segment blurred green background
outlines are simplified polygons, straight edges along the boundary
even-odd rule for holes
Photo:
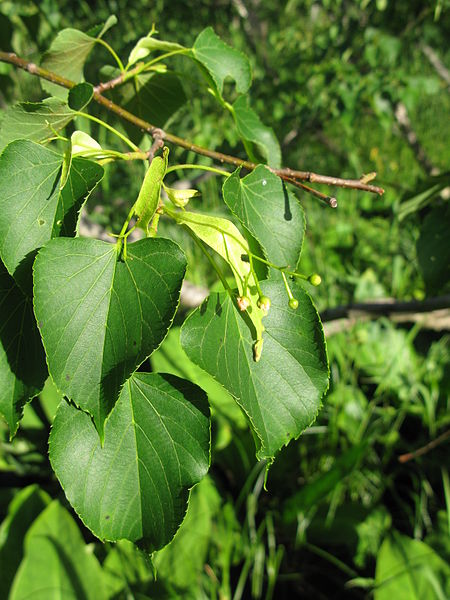
[[[255,462],[253,441],[240,411],[220,386],[183,359],[177,336],[184,312],[151,363],[152,368],[190,377],[208,390],[213,410],[213,454],[210,475],[193,491],[187,518],[173,542],[154,557],[158,580],[142,555],[129,544],[101,545],[83,528],[83,535],[101,560],[110,598],[368,598],[447,598],[450,567],[450,496],[448,439],[420,457],[401,464],[397,458],[446,433],[450,427],[449,318],[439,321],[433,313],[425,325],[382,318],[343,323],[328,332],[331,385],[316,422],[302,437],[282,451],[270,471],[264,492],[264,466]],[[300,271],[320,273],[323,285],[310,291],[320,311],[351,303],[391,299],[421,301],[450,294],[449,272],[450,56],[450,5],[448,1],[297,0],[277,3],[266,0],[177,1],[117,0],[92,2],[56,0],[22,2],[3,0],[0,5],[0,47],[37,62],[61,28],[75,27],[84,31],[115,13],[119,21],[105,37],[123,59],[155,22],[159,38],[191,45],[199,32],[210,24],[224,40],[248,54],[253,68],[252,106],[281,142],[284,166],[352,179],[376,170],[378,183],[387,190],[382,197],[344,189],[330,190],[339,199],[336,211],[299,192],[307,216],[307,230]],[[25,483],[37,482],[52,496],[64,499],[45,459],[47,430],[59,399],[49,382],[40,398],[31,402],[16,440],[9,446],[5,427],[0,454],[0,512],[4,518],[10,501]],[[166,65],[181,76],[187,101],[166,123],[167,130],[201,145],[246,157],[230,119],[213,99],[190,62],[175,58]],[[140,187],[143,164],[113,164],[87,207],[90,220],[109,230],[119,228]],[[0,62],[0,104],[2,109],[19,100],[43,98],[39,80]],[[203,193],[193,208],[227,214],[220,193],[220,179],[185,171],[184,176]],[[198,285],[213,286],[215,276],[193,246],[173,227],[164,223],[161,230],[184,245],[190,262],[188,279]],[[110,55],[100,45],[90,57],[85,79],[97,84],[103,64],[112,64]],[[207,159],[171,147],[171,161],[208,163]],[[9,548],[0,534],[0,558]],[[93,127],[88,131],[102,142],[103,133]]]

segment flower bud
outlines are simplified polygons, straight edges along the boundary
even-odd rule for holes
[[[313,273],[315,274],[310,275],[308,279],[309,283],[313,284],[312,285],[317,287],[318,286],[321,284],[321,277],[317,273]]]
[[[260,296],[257,303],[258,306],[263,312],[267,313],[271,305],[271,303],[270,299],[266,296]]]
[[[237,299],[237,303],[240,310],[241,311],[245,311],[250,305],[250,299],[246,296],[238,296]]]

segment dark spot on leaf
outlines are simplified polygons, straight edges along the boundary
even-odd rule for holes
[[[108,516],[107,514],[105,517],[105,520],[109,520],[110,518],[109,514]]]
[[[291,435],[290,432],[287,432],[286,435],[288,437],[292,436]]]
[[[66,381],[69,381],[70,379],[70,377],[67,373],[65,377]]]
[[[43,321],[42,320],[38,322],[39,329],[40,327],[41,329],[43,325]]]
[[[42,219],[38,219],[38,224],[41,226],[45,225],[46,221]]]

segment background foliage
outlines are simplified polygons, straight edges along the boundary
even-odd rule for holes
[[[421,326],[380,318],[351,326],[328,337],[332,384],[314,426],[280,453],[270,472],[265,493],[263,466],[254,459],[254,442],[239,411],[223,389],[186,359],[180,360],[179,330],[176,326],[152,359],[154,369],[192,378],[208,392],[213,409],[213,452],[211,473],[193,490],[185,522],[170,545],[153,556],[158,579],[146,556],[127,542],[101,545],[71,512],[47,462],[46,439],[59,399],[50,382],[28,408],[15,440],[9,445],[5,426],[0,454],[0,510],[4,519],[0,532],[0,597],[23,598],[29,582],[40,576],[39,557],[49,553],[50,539],[58,539],[80,576],[79,598],[163,597],[221,598],[270,597],[362,598],[366,597],[445,598],[449,593],[450,486],[447,466],[448,446],[443,445],[415,460],[399,464],[398,456],[425,444],[449,428],[448,324]],[[445,236],[449,229],[448,194],[449,85],[428,58],[430,47],[444,67],[450,65],[450,13],[446,2],[396,2],[385,0],[289,1],[284,3],[231,1],[190,3],[118,0],[92,3],[57,0],[13,3],[6,0],[0,6],[1,47],[33,60],[47,49],[60,28],[74,26],[85,31],[115,12],[120,20],[108,33],[108,40],[124,57],[155,21],[161,38],[191,45],[196,35],[209,24],[227,42],[249,54],[253,70],[252,105],[281,141],[284,165],[350,177],[374,171],[387,192],[381,199],[346,189],[336,192],[340,207],[334,212],[301,195],[308,223],[301,270],[321,273],[323,284],[312,292],[319,310],[379,298],[418,299],[449,293],[448,258]],[[228,116],[200,86],[197,73],[176,57],[170,64],[176,72],[182,69],[187,100],[165,125],[170,131],[206,146],[245,156]],[[86,208],[91,220],[109,229],[121,225],[131,198],[136,198],[143,167],[134,163],[109,170]],[[21,99],[44,98],[38,80],[0,63],[1,108]],[[203,192],[198,206],[221,215],[224,211],[217,179],[202,175],[189,184]],[[186,239],[189,281],[211,286],[215,276]],[[88,62],[87,77],[109,58],[100,46]],[[409,118],[409,130],[399,116],[402,106]],[[103,142],[95,125],[85,130]],[[67,540],[57,538],[60,530],[66,531]],[[407,141],[412,129],[418,142]],[[187,153],[172,149],[178,159]]]

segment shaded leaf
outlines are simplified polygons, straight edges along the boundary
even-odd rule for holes
[[[450,597],[450,566],[428,545],[418,540],[412,539],[393,530],[391,535],[386,538],[379,551],[376,568],[374,600],[390,600],[394,598],[398,600],[439,600]]]
[[[450,228],[450,206],[447,202],[445,206],[437,206],[429,212],[425,219],[416,245],[419,264],[426,285],[427,291],[430,295],[444,293],[450,289],[450,246],[448,242],[448,235]]]
[[[268,165],[274,168],[280,168],[281,164],[281,150],[277,139],[272,128],[263,124],[254,110],[249,105],[247,96],[239,96],[232,106],[232,113],[234,117],[239,136],[244,140],[256,144],[260,152],[265,159]]]
[[[226,203],[231,210],[258,241],[261,245],[267,259],[278,266],[289,266],[294,271],[298,263],[302,247],[305,228],[305,219],[304,212],[296,197],[286,189],[279,177],[270,172],[268,168],[260,165],[246,176],[240,179],[238,168],[223,184],[223,196]],[[272,275],[276,272],[271,269]]]
[[[139,543],[149,551],[164,547],[174,535],[185,515],[190,487],[202,479],[209,467],[209,409],[205,394],[195,385],[170,375],[135,373],[125,384],[115,407],[105,425],[105,438],[103,449],[89,416],[66,403],[62,403],[55,418],[50,439],[50,457],[52,465],[69,500],[86,525],[101,539],[116,540],[124,538]]]
[[[47,493],[42,490],[35,484],[20,490],[11,502],[8,508],[8,513],[1,525],[0,530],[0,598],[8,598],[9,591],[16,572],[23,558],[24,550],[23,544],[25,535],[28,529],[37,516],[41,513],[51,500]]]
[[[198,583],[206,562],[208,549],[212,541],[211,531],[214,526],[213,520],[217,515],[221,507],[221,498],[211,478],[207,476],[193,489],[189,501],[189,507],[184,521],[174,538],[168,546],[156,554],[154,561],[158,576],[158,580],[166,581],[182,593],[182,598],[198,598]]]
[[[125,109],[142,119],[149,122],[158,127],[164,127],[168,120],[186,101],[186,96],[178,76],[170,73],[141,74],[133,79],[133,82],[124,85],[116,94],[116,98]],[[124,126],[130,138],[137,143],[141,140],[143,133],[130,123],[124,121]]]
[[[89,104],[93,97],[94,91],[92,84],[88,83],[80,83],[70,89],[68,96],[68,104],[71,109],[75,111],[80,111],[86,107]]]
[[[9,427],[11,438],[16,433],[19,422],[22,416],[24,404],[39,393],[43,388],[47,375],[47,370],[44,351],[33,313],[32,299],[23,294],[0,260],[0,312],[2,318],[0,322],[0,413],[5,419]]]
[[[84,410],[90,413],[101,436],[105,419],[116,402],[122,385],[129,376],[162,341],[169,328],[178,304],[180,289],[186,266],[184,254],[173,241],[162,239],[146,239],[127,245],[127,259],[123,260],[119,255],[117,246],[103,241],[81,238],[52,240],[38,252],[34,268],[35,311],[45,348],[50,373],[58,388]]]
[[[328,369],[324,335],[318,314],[310,298],[300,286],[293,284],[292,289],[300,304],[296,311],[289,308],[285,290],[282,282],[262,282],[262,290],[272,301],[271,309],[264,321],[264,348],[259,363],[252,359],[252,339],[247,325],[227,294],[212,294],[201,307],[192,313],[184,323],[181,334],[181,343],[189,358],[214,377],[233,395],[249,417],[259,442],[257,457],[272,460],[276,452],[291,440],[297,438],[315,419],[321,404],[321,399],[328,386]]]
[[[80,600],[106,600],[101,567],[96,557],[86,545],[76,523],[67,511],[55,500],[40,514],[27,533],[25,540],[25,555],[13,583],[10,600],[24,600],[32,598],[36,600]]]
[[[10,274],[12,274],[21,287],[27,291],[31,272],[30,268],[35,255],[35,251],[51,238],[60,235],[75,236],[79,211],[89,195],[103,175],[102,167],[81,157],[72,160],[67,180],[61,191],[61,184],[63,156],[31,141],[18,140],[8,145],[0,157],[0,255]]]
[[[2,151],[6,145],[15,140],[24,139],[32,140],[37,142],[45,140],[54,136],[54,132],[63,129],[75,116],[73,112],[64,101],[55,98],[48,98],[41,102],[31,103],[19,103],[9,107],[5,110],[1,124],[0,133],[0,151]]]
[[[224,81],[226,77],[231,77],[236,83],[236,88],[239,93],[246,93],[251,85],[251,71],[250,64],[247,57],[239,51],[233,48],[220,39],[211,27],[207,27],[198,35],[192,48],[192,54],[207,70],[211,76],[216,86],[220,96],[222,95]]]

